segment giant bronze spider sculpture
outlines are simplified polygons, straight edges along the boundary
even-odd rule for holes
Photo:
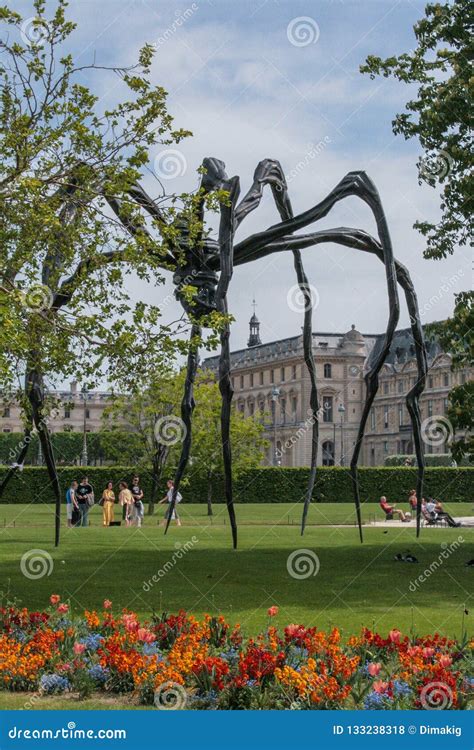
[[[363,541],[357,466],[366,424],[378,387],[378,375],[388,354],[399,317],[398,282],[404,291],[409,312],[416,353],[418,376],[406,399],[412,425],[418,467],[417,488],[417,536],[420,530],[421,507],[424,467],[419,399],[425,385],[427,359],[416,294],[407,269],[394,256],[386,219],[377,189],[364,172],[351,172],[318,204],[297,216],[293,214],[284,174],[278,161],[266,159],[257,166],[251,188],[239,203],[239,177],[227,177],[224,163],[218,159],[207,158],[203,161],[201,217],[204,212],[204,195],[221,189],[228,193],[228,200],[222,202],[218,240],[202,237],[201,243],[188,244],[185,226],[181,234],[180,251],[184,252],[185,262],[179,261],[171,249],[167,262],[175,271],[176,296],[193,320],[181,414],[186,430],[175,478],[174,488],[165,534],[171,521],[178,491],[189,458],[192,438],[193,389],[198,363],[198,350],[191,343],[201,331],[200,320],[213,311],[228,313],[227,294],[234,267],[276,252],[292,251],[297,281],[305,302],[303,335],[304,357],[311,381],[310,407],[313,426],[310,475],[304,502],[301,527],[303,534],[315,482],[318,445],[318,401],[315,364],[312,351],[312,315],[311,292],[302,262],[301,249],[322,243],[333,242],[374,254],[384,264],[390,310],[385,336],[381,345],[372,352],[365,376],[366,398],[350,465],[359,534]],[[230,374],[230,326],[226,322],[221,332],[221,352],[219,362],[219,386],[222,397],[221,426],[226,502],[232,531],[233,547],[237,547],[237,529],[232,490],[232,458],[230,438],[230,418],[233,393]],[[336,203],[350,196],[357,196],[371,208],[376,222],[378,239],[359,229],[342,227],[306,234],[294,233],[326,216]],[[235,232],[246,216],[260,205],[264,188],[269,185],[282,221],[234,245]],[[138,185],[130,194],[133,199],[159,223],[163,220],[159,207]],[[186,278],[197,290],[192,304],[179,290]],[[121,218],[120,202],[108,199],[117,216]],[[126,227],[134,234],[137,228],[125,220]]]
[[[389,304],[389,316],[384,339],[371,353],[365,374],[366,398],[350,465],[359,534],[363,541],[357,466],[368,416],[378,389],[378,376],[389,351],[399,317],[398,283],[402,288],[406,297],[415,347],[418,376],[406,399],[411,420],[418,468],[417,485],[417,536],[420,531],[424,463],[419,398],[424,389],[427,369],[426,352],[416,296],[408,271],[394,256],[386,220],[377,189],[364,172],[349,172],[321,203],[298,215],[293,215],[284,174],[278,161],[266,159],[257,166],[251,188],[239,203],[239,177],[227,177],[224,162],[208,157],[203,162],[201,186],[197,208],[197,218],[203,220],[206,195],[223,190],[226,197],[220,204],[220,223],[217,241],[203,235],[191,242],[188,223],[184,220],[175,223],[179,240],[172,242],[164,237],[158,263],[174,272],[175,294],[192,321],[181,416],[186,429],[177,470],[165,533],[172,517],[179,487],[189,459],[192,438],[193,388],[198,365],[198,350],[195,344],[208,315],[213,312],[228,314],[227,294],[234,267],[279,252],[292,251],[297,281],[305,302],[303,337],[304,357],[311,381],[310,406],[312,429],[310,474],[302,513],[301,534],[304,530],[315,483],[318,446],[319,409],[315,365],[312,349],[312,315],[311,292],[302,262],[301,250],[322,243],[332,242],[373,254],[384,264]],[[0,484],[0,494],[25,459],[33,423],[38,431],[46,463],[56,498],[56,546],[59,542],[61,491],[49,434],[44,417],[45,392],[42,374],[33,367],[27,367],[25,391],[31,406],[31,415],[17,459]],[[227,321],[221,329],[221,351],[219,363],[219,386],[222,397],[221,424],[226,503],[230,521],[234,549],[237,545],[237,526],[233,500],[230,431],[231,404],[233,393],[230,375],[230,326]],[[369,206],[376,220],[378,240],[360,229],[341,227],[304,234],[294,233],[325,217],[335,204],[349,196],[357,196]],[[235,232],[247,215],[259,206],[264,188],[269,185],[282,221],[234,245]],[[81,274],[88,269],[88,260],[80,261],[74,274],[60,284],[53,297],[50,313],[54,314],[69,303]],[[160,206],[137,184],[128,191],[132,201],[152,217],[157,227],[165,230],[166,220]],[[145,232],[153,244],[153,238],[143,222],[139,225],[132,219],[119,198],[104,196],[120,221],[131,235]],[[68,203],[76,188],[73,180],[64,190],[64,213],[72,210]],[[183,290],[190,284],[197,290],[191,302]],[[103,253],[104,260],[113,260],[118,253],[112,251]]]

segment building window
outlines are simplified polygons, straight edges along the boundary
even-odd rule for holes
[[[444,386],[449,386],[449,373],[444,373]]]
[[[428,386],[429,388],[433,388],[434,381],[433,380],[433,376],[429,376],[428,381]]]
[[[398,393],[403,393],[404,391],[404,383],[403,381],[399,381],[398,384]]]
[[[335,462],[335,458],[334,443],[331,441],[325,441],[322,446],[322,460],[323,466],[334,466]]]
[[[297,418],[297,397],[293,395],[292,400],[292,419],[296,424]]]
[[[286,398],[280,399],[281,418],[281,422],[285,425],[286,419]]]
[[[461,384],[465,384],[466,382],[466,375],[463,371],[460,376],[460,380]]]
[[[428,400],[427,405],[427,413],[428,417],[431,417],[433,414],[433,404],[432,400]]]
[[[386,406],[384,408],[384,429],[388,429],[389,425],[389,408],[390,407]]]
[[[264,383],[264,372],[262,371],[260,371],[259,376],[259,381],[260,385],[263,385]]]
[[[404,409],[402,404],[401,403],[398,407],[398,420],[399,426],[400,428],[403,424],[404,414]]]
[[[11,431],[11,429],[9,428],[3,428],[3,433],[10,433]]]
[[[449,399],[447,398],[446,397],[443,401],[444,412],[445,414],[448,412],[449,404]]]
[[[270,374],[270,382],[273,384],[275,382],[274,375],[274,371],[275,370],[271,369]]]
[[[250,373],[250,387],[253,387],[254,385],[254,374],[252,373]]]
[[[324,365],[324,378],[331,378],[332,376],[332,368],[331,364],[327,363],[325,364]]]
[[[85,413],[85,417],[86,419],[90,419],[90,410],[87,408],[86,407]]]
[[[244,387],[244,377],[242,374],[240,377],[240,388],[243,389]]]
[[[296,365],[293,365],[292,368],[292,379],[295,380],[297,379],[297,369]]]
[[[231,384],[233,391],[235,388],[235,379],[233,376],[231,379]]]
[[[389,392],[389,384],[388,382],[384,382],[383,387],[383,391],[384,395],[388,394]]]
[[[375,426],[376,422],[375,417],[375,410],[373,407],[370,412],[370,425],[372,430],[375,430]]]
[[[10,407],[6,406],[5,408],[4,406],[2,417],[5,418],[9,418],[10,416]]]
[[[65,408],[64,413],[64,417],[65,419],[69,419],[71,416],[71,410],[69,408]]]
[[[329,396],[325,396],[323,402],[323,422],[329,423],[333,423],[333,397]]]
[[[389,448],[388,445],[388,441],[384,441],[384,453],[388,453]]]
[[[265,406],[264,403],[264,401],[259,401],[258,407],[259,405],[259,411],[261,415],[263,415]]]
[[[280,375],[281,382],[285,382],[285,368],[281,366]]]
[[[255,411],[255,406],[254,402],[250,402],[249,407],[249,412],[251,416],[253,416]]]

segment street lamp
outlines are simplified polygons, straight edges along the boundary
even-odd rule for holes
[[[88,465],[88,460],[87,437],[86,425],[87,415],[87,388],[85,384],[84,384],[81,390],[83,401],[83,443],[81,459],[81,463],[84,467]]]
[[[338,408],[338,411],[340,415],[341,440],[341,451],[340,466],[344,466],[343,440],[343,421],[344,417],[345,409],[344,405],[341,403]]]
[[[280,463],[278,459],[277,442],[276,438],[277,434],[276,409],[278,400],[280,396],[280,390],[277,386],[273,386],[271,398],[273,405],[273,416],[274,438],[274,458],[273,462],[275,466],[279,465]]]

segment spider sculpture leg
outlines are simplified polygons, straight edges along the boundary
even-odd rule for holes
[[[406,396],[406,401],[412,424],[417,462],[417,537],[420,533],[421,511],[421,502],[423,495],[423,487],[425,463],[421,433],[421,418],[419,404],[419,400],[425,386],[427,370],[427,361],[423,330],[420,319],[417,297],[409,272],[403,264],[395,260],[396,279],[404,292],[410,317],[412,333],[414,341],[417,365],[417,378],[415,384]],[[358,229],[341,227],[325,230],[308,235],[289,236],[280,241],[269,244],[265,250],[266,254],[297,248],[301,249],[322,243],[333,242],[374,254],[384,263],[384,255],[381,245],[370,235]]]
[[[33,368],[28,372],[27,379],[27,393],[31,407],[32,416],[34,424],[37,430],[44,458],[55,496],[55,546],[59,546],[60,529],[61,491],[50,437],[47,423],[48,421],[44,412],[44,384],[41,376]]]
[[[219,363],[219,386],[222,398],[221,417],[221,429],[225,484],[226,503],[232,532],[233,548],[237,548],[237,526],[233,499],[232,476],[232,462],[230,432],[231,405],[233,392],[230,375],[230,325],[226,321],[221,332],[221,351]],[[222,186],[229,194],[229,201],[221,205],[221,219],[219,233],[220,259],[220,267],[221,271],[216,294],[217,310],[224,315],[228,315],[227,294],[233,271],[233,237],[235,230],[234,211],[239,192],[239,180],[234,177]]]
[[[200,338],[201,333],[201,329],[199,325],[193,324],[191,330],[190,341],[187,360],[187,366],[183,398],[181,404],[181,417],[185,431],[181,452],[175,477],[171,503],[169,504],[166,524],[164,533],[167,533],[176,505],[176,500],[181,480],[187,465],[189,458],[192,440],[192,415],[195,407],[194,394],[193,396],[195,378],[198,365],[198,348],[195,341]]]
[[[319,407],[317,390],[316,367],[312,347],[312,299],[310,287],[304,269],[300,250],[296,248],[292,250],[298,285],[303,296],[304,302],[303,348],[305,362],[310,378],[310,407],[308,411],[312,425],[310,474],[305,496],[302,520],[301,533],[304,533],[309,506],[311,501],[316,477],[317,456],[319,437]],[[270,185],[275,203],[282,221],[293,219],[293,212],[288,193],[286,179],[280,163],[276,160],[265,159],[257,165],[254,175],[253,184],[239,205],[236,210],[237,226],[249,212],[257,208],[261,201],[265,185]]]
[[[370,207],[375,219],[385,267],[389,307],[389,318],[383,343],[371,359],[369,369],[365,377],[367,396],[363,411],[350,467],[360,539],[363,541],[360,501],[360,492],[357,467],[365,428],[371,406],[378,389],[378,375],[389,351],[399,317],[399,302],[393,252],[389,231],[379,194],[374,184],[364,172],[349,172],[328,196],[314,207],[299,215],[275,225],[267,230],[251,236],[237,245],[235,249],[236,264],[261,257],[265,246],[326,216],[337,202],[352,195],[360,198]]]

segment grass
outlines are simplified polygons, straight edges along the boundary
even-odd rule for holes
[[[472,570],[464,565],[473,555],[473,530],[467,529],[426,528],[417,541],[413,525],[402,528],[365,528],[363,546],[359,542],[352,506],[347,504],[311,506],[308,529],[302,539],[299,532],[300,507],[280,504],[238,505],[239,550],[231,550],[229,525],[224,523],[225,508],[216,505],[214,519],[208,519],[203,505],[182,505],[183,526],[164,536],[157,517],[146,517],[143,529],[101,528],[100,508],[92,509],[90,529],[63,529],[61,545],[56,550],[52,543],[53,506],[2,505],[0,511],[1,570],[0,588],[30,608],[45,608],[52,591],[69,600],[74,612],[101,607],[103,599],[112,598],[115,611],[125,606],[147,617],[153,611],[186,609],[200,616],[206,612],[224,614],[231,622],[239,621],[246,633],[255,633],[267,624],[267,608],[274,603],[281,608],[275,624],[302,623],[323,628],[338,625],[346,637],[366,625],[385,632],[393,627],[425,633],[437,631],[459,636],[463,627],[469,629],[470,615],[463,615],[472,587]],[[291,552],[304,548],[317,554],[320,564],[319,574],[298,581],[289,574],[286,563]],[[49,552],[54,564],[50,574],[33,581],[21,573],[20,562],[23,555],[34,548]],[[417,565],[394,562],[394,554],[410,549],[420,561]],[[454,504],[450,509],[453,515],[473,515],[472,504]],[[364,519],[381,518],[376,505],[367,503],[363,509]],[[432,573],[418,586],[415,579],[432,565]]]

